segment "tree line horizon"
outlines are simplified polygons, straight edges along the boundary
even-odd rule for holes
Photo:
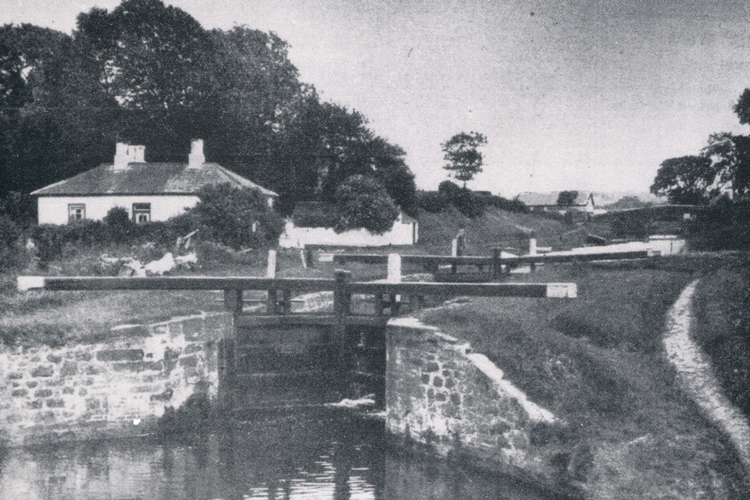
[[[227,30],[206,30],[186,12],[157,0],[124,0],[111,11],[95,7],[78,15],[76,28],[71,35],[29,24],[0,26],[0,188],[0,198],[12,192],[27,193],[112,160],[117,141],[145,145],[147,162],[183,161],[189,151],[191,139],[204,139],[206,158],[279,193],[279,211],[289,213],[297,201],[336,201],[338,188],[353,176],[363,176],[379,183],[396,205],[410,211],[416,205],[416,185],[402,148],[373,133],[361,112],[322,100],[313,86],[300,81],[297,68],[288,60],[288,44],[275,34],[240,26]]]

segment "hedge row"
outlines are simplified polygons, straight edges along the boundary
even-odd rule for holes
[[[507,211],[513,212],[528,213],[528,209],[524,203],[516,199],[512,200],[493,195],[479,195],[467,189],[459,188],[455,190],[431,191],[423,191],[417,194],[417,203],[420,208],[431,213],[438,213],[446,209],[451,205],[468,217],[476,217],[482,215],[486,207],[495,207]]]

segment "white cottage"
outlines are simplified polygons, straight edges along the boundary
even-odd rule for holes
[[[295,207],[292,217],[286,221],[285,229],[279,240],[279,246],[283,248],[302,247],[313,245],[328,246],[361,247],[373,247],[397,245],[415,245],[418,240],[418,220],[400,211],[391,229],[383,234],[374,234],[363,228],[338,233],[333,229],[338,219],[336,206],[321,202],[298,202]]]
[[[117,143],[114,163],[102,165],[73,177],[42,188],[31,193],[38,198],[38,224],[65,224],[77,220],[102,220],[112,207],[122,207],[127,210],[132,220],[138,223],[153,221],[163,221],[183,213],[197,204],[199,200],[196,193],[204,186],[227,183],[240,188],[244,187],[256,189],[266,197],[270,208],[274,205],[277,194],[215,163],[206,163],[203,151],[203,140],[193,140],[187,163],[151,163],[145,161],[145,146]]]

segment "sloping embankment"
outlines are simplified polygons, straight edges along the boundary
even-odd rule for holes
[[[694,400],[709,419],[725,432],[734,446],[746,470],[750,475],[750,426],[744,417],[730,402],[724,395],[718,382],[706,357],[690,337],[690,330],[693,322],[692,307],[692,300],[697,283],[697,279],[685,288],[669,312],[668,316],[664,341],[668,357],[677,371],[683,390]]]

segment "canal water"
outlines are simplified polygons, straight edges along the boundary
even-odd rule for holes
[[[61,444],[31,448],[0,450],[0,500],[72,499],[207,500],[274,499],[335,500],[376,499],[399,500],[484,500],[488,499],[537,500],[549,498],[508,478],[485,474],[467,468],[394,452],[384,446],[384,423],[331,412],[306,412],[224,426],[205,435],[175,436]]]

